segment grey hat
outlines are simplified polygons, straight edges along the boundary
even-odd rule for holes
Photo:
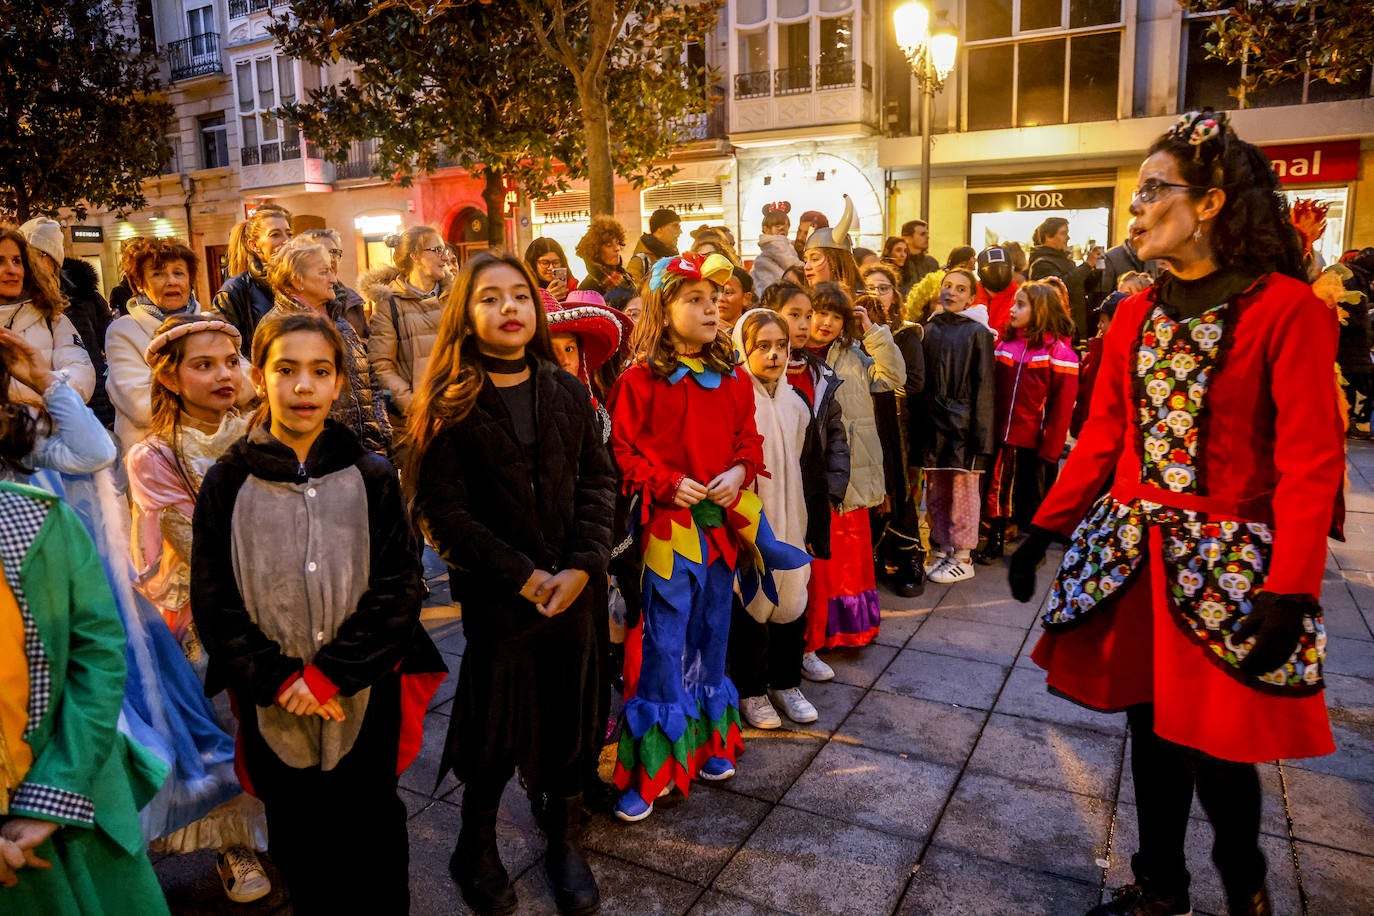
[[[852,253],[853,245],[848,233],[854,218],[854,209],[852,201],[846,193],[844,197],[844,211],[839,221],[832,227],[821,227],[814,230],[806,240],[804,250],[819,248],[835,249]]]

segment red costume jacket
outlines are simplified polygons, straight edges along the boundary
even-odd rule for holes
[[[1343,430],[1333,380],[1338,330],[1335,312],[1319,301],[1305,283],[1276,273],[1266,275],[1237,297],[1228,321],[1234,326],[1222,361],[1210,383],[1205,416],[1199,418],[1198,470],[1201,486],[1199,494],[1182,494],[1141,482],[1142,437],[1136,422],[1137,384],[1135,362],[1145,316],[1154,308],[1157,286],[1122,302],[1104,339],[1100,369],[1088,420],[1062,471],[1035,518],[1036,525],[1065,534],[1072,532],[1109,479],[1113,496],[1124,502],[1142,498],[1165,506],[1205,512],[1212,518],[1264,522],[1274,529],[1274,544],[1263,589],[1282,594],[1319,595],[1326,558],[1326,539],[1345,469]]]
[[[755,427],[753,384],[742,368],[721,379],[718,388],[706,388],[690,375],[674,383],[657,377],[646,363],[639,362],[624,372],[615,384],[607,404],[612,416],[612,444],[626,494],[640,494],[643,501],[641,519],[647,519],[655,507],[672,507],[679,482],[687,476],[703,484],[740,462],[747,472],[743,487],[748,487],[763,468],[762,438]],[[708,538],[717,554],[733,566],[735,549],[723,528],[708,529]]]
[[[994,374],[996,386],[995,433],[1002,444],[1037,449],[1040,459],[1057,462],[1065,442],[1077,395],[1079,366],[1077,355],[1068,339],[1056,338],[1047,344],[1042,341],[1032,344],[1019,337],[1000,342],[994,352]]]
[[[1005,330],[1010,319],[1010,315],[1014,300],[1020,284],[1013,281],[1006,289],[999,293],[989,293],[980,282],[975,297],[975,304],[981,304],[987,306],[989,314],[989,326],[1000,341],[1005,335]]]

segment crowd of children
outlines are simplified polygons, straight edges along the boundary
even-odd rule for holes
[[[1102,454],[1127,408],[1087,410],[1099,371],[1120,401],[1123,334],[1107,334],[1119,308],[1138,323],[1156,292],[1147,273],[1125,272],[1100,304],[1081,368],[1069,289],[1061,278],[1019,279],[1010,245],[957,252],[943,272],[915,259],[900,239],[862,269],[850,238],[850,201],[834,225],[812,210],[794,247],[787,201],[767,204],[752,275],[723,229],[697,233],[691,252],[661,251],[677,234],[672,211],[658,211],[631,268],[640,284],[575,283],[557,243],[533,245],[524,259],[482,252],[456,270],[437,233],[420,226],[395,239],[397,267],[366,282],[369,316],[339,283],[327,233],[291,239],[287,212],[263,207],[234,234],[241,268],[205,314],[193,297],[197,256],[177,240],[138,240],[124,258],[136,295],[105,341],[126,504],[113,491],[114,444],[87,407],[79,351],[68,368],[16,331],[0,328],[0,470],[48,487],[0,486],[0,902],[52,913],[79,910],[115,881],[123,895],[105,911],[165,911],[145,850],[215,849],[228,898],[248,902],[271,889],[259,852],[269,852],[298,913],[408,910],[408,843],[397,779],[420,750],[425,708],[447,670],[420,622],[425,543],[447,564],[467,639],[440,768],[462,780],[462,816],[449,871],[474,912],[511,913],[518,902],[497,846],[499,801],[516,774],[549,841],[544,866],[560,913],[594,913],[601,895],[576,836],[585,809],[605,808],[627,823],[648,818],[661,795],[734,776],[747,731],[818,719],[801,683],[835,677],[821,653],[868,645],[880,628],[879,578],[901,596],[967,581],[1022,536],[1019,598],[1047,541],[1033,526],[1071,435],[1092,436]],[[0,231],[0,308],[56,302],[21,232]],[[1104,458],[1090,483],[1047,503],[1061,530],[1072,528],[1108,475]],[[623,693],[611,787],[598,776],[614,685]],[[599,225],[601,279],[622,275],[614,227]],[[368,880],[340,882],[336,865],[366,852]],[[1037,657],[1053,668],[1075,636],[1045,641]],[[62,475],[96,475],[95,499],[84,502]],[[1190,292],[1165,286],[1187,311]]]

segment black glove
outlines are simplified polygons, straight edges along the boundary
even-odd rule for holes
[[[1024,604],[1033,598],[1036,590],[1036,570],[1044,560],[1047,550],[1053,539],[1053,534],[1047,530],[1032,526],[1026,539],[1022,544],[1011,556],[1008,574],[1008,580],[1013,597]]]
[[[1244,619],[1234,633],[1233,642],[1239,644],[1254,635],[1255,641],[1249,653],[1239,663],[1240,671],[1252,676],[1259,676],[1274,670],[1286,662],[1297,649],[1305,629],[1305,617],[1317,614],[1319,607],[1313,598],[1307,595],[1285,595],[1262,591],[1254,600],[1250,614]]]

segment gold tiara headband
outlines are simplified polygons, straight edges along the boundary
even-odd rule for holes
[[[144,350],[145,361],[151,366],[155,357],[171,342],[194,333],[213,331],[228,335],[235,341],[236,346],[241,344],[242,338],[241,332],[232,324],[218,319],[205,319],[177,326],[155,336]]]

